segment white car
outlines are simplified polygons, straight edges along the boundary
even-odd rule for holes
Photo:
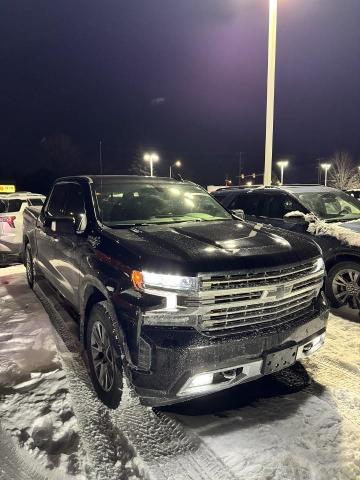
[[[5,265],[16,262],[21,261],[23,238],[23,213],[26,207],[30,206],[41,209],[45,200],[45,196],[29,192],[16,192],[18,193],[0,195],[0,265]]]

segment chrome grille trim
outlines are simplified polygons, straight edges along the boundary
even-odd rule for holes
[[[292,281],[298,278],[302,278],[306,275],[311,274],[314,267],[314,262],[310,262],[305,265],[297,267],[284,268],[280,270],[263,272],[238,274],[234,273],[215,274],[200,274],[201,284],[200,291],[231,289],[237,288],[237,283],[239,288],[245,288],[244,282],[249,288],[253,282],[260,287],[274,283],[278,284],[280,279],[286,281]]]
[[[200,290],[197,295],[187,299],[188,305],[194,308],[199,316],[198,329],[206,335],[217,335],[234,333],[247,327],[280,323],[303,315],[313,310],[313,301],[319,294],[323,284],[324,272],[314,272],[316,260],[303,265],[290,267],[271,271],[247,274],[238,273],[200,274]]]

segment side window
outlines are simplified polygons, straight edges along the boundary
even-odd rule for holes
[[[18,199],[10,199],[8,202],[8,207],[7,211],[10,212],[19,212],[24,204],[26,203],[26,200]]]
[[[76,183],[69,183],[67,185],[65,206],[64,209],[64,216],[71,217],[75,217],[76,228],[85,228],[84,222],[86,222],[86,213],[84,199],[83,191],[80,185]]]
[[[250,215],[257,216],[257,208],[259,200],[258,195],[251,193],[243,193],[236,196],[232,202],[229,208],[233,210],[242,209],[246,215]]]
[[[54,217],[59,217],[64,216],[64,208],[65,200],[67,192],[67,184],[63,183],[58,183],[60,184],[55,184],[50,196],[46,210],[48,215]]]
[[[280,194],[278,193],[273,195],[268,195],[268,215],[270,218],[283,219],[286,214],[293,211],[304,211],[303,207],[293,198],[291,196],[284,194]]]
[[[7,202],[4,200],[0,200],[0,213],[2,213],[6,212],[7,208]]]

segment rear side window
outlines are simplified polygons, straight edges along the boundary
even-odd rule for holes
[[[7,201],[5,200],[0,200],[0,213],[5,213],[7,210]]]
[[[26,203],[26,200],[20,199],[9,199],[7,203],[7,212],[19,212],[23,204]]]
[[[60,184],[55,184],[50,196],[47,207],[47,214],[53,217],[59,217],[64,216],[65,201],[67,190],[67,184],[63,183],[58,183]]]
[[[29,205],[34,206],[42,206],[44,204],[44,200],[41,198],[29,198],[28,201]]]

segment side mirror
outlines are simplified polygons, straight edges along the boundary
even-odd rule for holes
[[[244,210],[240,209],[234,209],[236,210],[231,210],[231,213],[235,216],[243,220],[245,219],[245,214]]]
[[[61,235],[72,234],[76,234],[75,219],[72,217],[63,217],[61,218],[52,218],[50,222],[50,228],[51,232],[56,233]]]

